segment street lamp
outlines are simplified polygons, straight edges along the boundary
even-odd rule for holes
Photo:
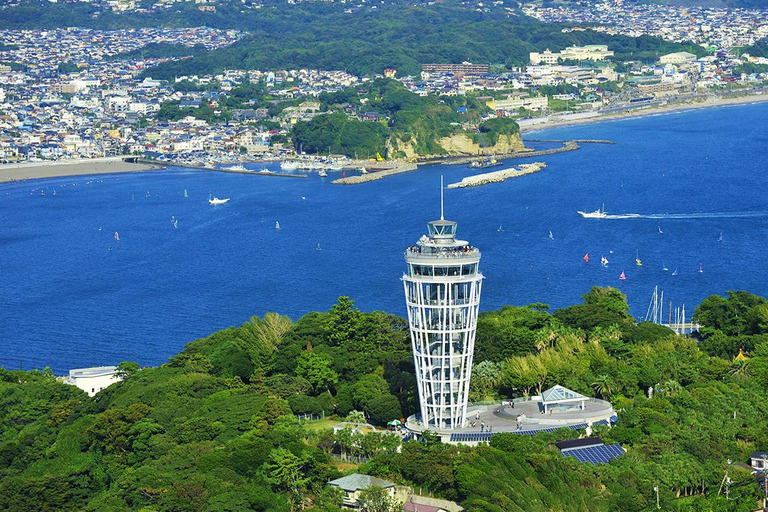
[[[654,488],[653,488],[656,494],[656,499],[657,509],[660,509],[659,496],[659,490],[658,486],[654,486]]]

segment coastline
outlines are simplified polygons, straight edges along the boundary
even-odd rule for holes
[[[676,103],[630,111],[609,114],[580,119],[569,119],[563,120],[555,119],[529,126],[520,126],[520,133],[532,133],[552,128],[588,124],[632,118],[671,113],[706,108],[768,102],[768,93],[759,95],[750,95],[741,97],[708,99],[703,101]]]
[[[16,182],[59,177],[97,175],[142,172],[152,171],[162,169],[160,166],[140,163],[131,163],[123,161],[121,157],[108,157],[104,158],[65,161],[45,162],[30,162],[18,164],[6,164],[0,165],[0,183]]]

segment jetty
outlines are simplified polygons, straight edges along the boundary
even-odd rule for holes
[[[342,178],[331,181],[331,184],[344,185],[350,185],[363,183],[378,180],[388,176],[402,173],[412,171],[417,169],[417,164],[409,162],[395,162],[381,170],[372,170],[365,174]],[[382,164],[378,162],[377,167],[381,168]]]
[[[207,166],[205,165],[169,162],[151,159],[138,158],[133,161],[136,163],[140,163],[156,165],[180,167],[203,170],[238,174],[267,176],[293,178],[307,178],[307,174],[300,174],[280,173],[267,170],[254,171],[250,170],[233,169],[226,167]]]
[[[456,188],[473,187],[493,183],[502,182],[509,179],[538,172],[547,166],[545,162],[536,162],[528,164],[522,164],[519,169],[512,168],[466,177],[461,182],[449,184],[447,188],[451,189]]]

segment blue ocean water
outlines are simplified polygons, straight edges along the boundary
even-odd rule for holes
[[[296,318],[311,310],[327,310],[339,295],[351,295],[361,309],[405,314],[402,285],[403,251],[425,232],[425,223],[439,216],[439,175],[449,184],[473,173],[469,168],[439,165],[349,188],[330,185],[330,178],[289,179],[218,173],[175,168],[153,173],[53,179],[0,185],[0,365],[9,368],[50,366],[56,371],[134,360],[146,365],[161,364],[191,340],[271,310]],[[644,316],[655,285],[675,307],[685,303],[688,314],[708,295],[741,289],[768,296],[765,259],[768,212],[766,168],[768,103],[753,105],[722,107],[548,130],[526,135],[529,139],[610,139],[615,145],[585,144],[579,151],[531,159],[547,161],[547,168],[538,174],[480,187],[445,191],[446,217],[459,222],[459,236],[482,249],[481,268],[486,277],[481,303],[482,310],[541,301],[557,308],[577,303],[592,285],[614,285],[627,294],[633,315]],[[603,203],[611,215],[640,214],[636,218],[584,219],[575,212],[597,210]],[[210,193],[232,200],[214,208],[206,202]],[[602,255],[609,259],[607,269],[599,264]]]

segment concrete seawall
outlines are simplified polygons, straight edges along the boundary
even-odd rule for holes
[[[544,162],[537,162],[529,164],[522,164],[519,170],[514,168],[510,168],[497,171],[466,177],[461,182],[450,184],[446,187],[450,189],[457,188],[471,187],[500,182],[517,177],[538,172],[547,166]]]
[[[232,169],[224,167],[204,166],[192,164],[159,161],[155,160],[138,158],[135,162],[146,164],[169,166],[189,168],[210,171],[250,175],[268,176],[292,178],[307,178],[307,174],[298,174],[280,173],[269,171],[262,171],[240,170]]]
[[[358,184],[378,180],[388,176],[402,173],[412,171],[417,169],[417,164],[413,163],[395,163],[388,169],[372,172],[366,174],[333,180],[331,184],[349,185]]]

